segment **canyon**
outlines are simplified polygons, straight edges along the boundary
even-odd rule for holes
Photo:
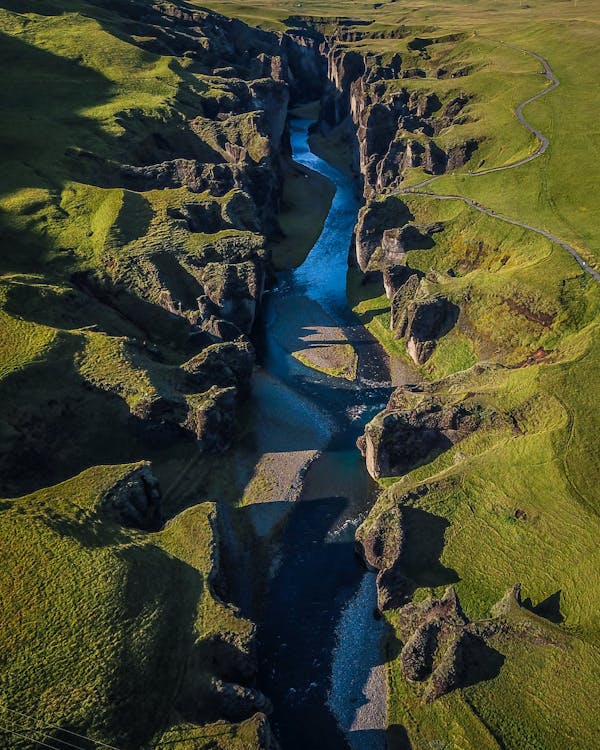
[[[355,17],[286,12],[216,3],[51,0],[44,12],[0,1],[0,21],[12,72],[2,101],[12,116],[5,129],[7,166],[2,195],[0,394],[0,520],[6,564],[0,588],[3,609],[0,732],[6,747],[69,747],[259,749],[453,747],[560,747],[562,726],[576,747],[592,747],[593,719],[574,730],[571,702],[592,700],[598,649],[590,601],[580,596],[582,580],[594,567],[596,457],[581,453],[593,426],[593,363],[600,299],[594,254],[559,217],[554,224],[511,202],[516,183],[487,183],[553,158],[552,138],[523,118],[523,108],[562,85],[545,56],[481,33],[456,9],[451,21],[409,21],[403,7],[357,9]],[[494,90],[514,122],[509,148],[502,127],[489,124]]]

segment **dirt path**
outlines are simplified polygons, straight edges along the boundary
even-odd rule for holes
[[[411,187],[398,191],[399,194],[409,194],[422,195],[439,200],[459,200],[487,216],[541,235],[562,248],[571,255],[583,270],[600,283],[600,273],[590,266],[573,246],[545,230],[505,216],[483,206],[475,201],[464,196],[452,194],[436,194],[422,189],[446,175],[438,175]],[[515,115],[524,127],[536,136],[540,143],[538,149],[532,154],[515,162],[506,165],[468,173],[469,176],[475,177],[514,169],[533,161],[545,153],[550,143],[549,138],[527,121],[523,114],[523,109],[529,104],[545,96],[559,87],[560,83],[547,60],[537,53],[500,41],[499,44],[532,56],[542,64],[543,68],[542,75],[552,84],[519,104],[515,109]]]
[[[534,153],[515,162],[502,166],[467,173],[471,176],[479,176],[515,168],[522,166],[536,159],[546,151],[550,142],[548,138],[527,121],[523,114],[523,109],[529,104],[545,96],[557,88],[560,84],[548,61],[540,55],[534,52],[500,41],[499,44],[506,47],[526,54],[534,58],[542,64],[543,68],[542,75],[552,84],[519,104],[514,111],[517,118],[521,124],[539,140],[540,144],[538,148]]]

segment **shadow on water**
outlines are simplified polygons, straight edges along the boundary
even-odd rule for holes
[[[335,640],[335,626],[340,612],[357,591],[364,572],[355,557],[351,541],[338,542],[328,539],[328,533],[347,505],[347,499],[340,497],[326,497],[315,500],[298,501],[290,512],[281,548],[281,564],[271,583],[270,594],[259,631],[261,687],[272,700],[275,708],[273,725],[284,750],[316,747],[315,742],[319,737],[319,746],[329,748],[346,747],[344,737],[327,706],[328,677],[330,673]]]

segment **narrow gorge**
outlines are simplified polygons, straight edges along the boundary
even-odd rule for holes
[[[513,8],[496,28],[485,11],[474,21],[461,3],[407,5],[398,0],[344,10],[305,4],[240,6],[225,2],[105,0],[0,0],[0,39],[9,74],[2,88],[5,170],[0,193],[0,547],[5,564],[0,579],[0,744],[10,750],[33,747],[129,750],[422,750],[449,748],[562,750],[562,726],[576,749],[589,750],[594,721],[575,729],[571,705],[592,706],[598,660],[597,599],[580,595],[598,564],[593,405],[600,298],[599,269],[575,208],[556,199],[559,118],[551,108],[559,84],[572,95],[559,44],[548,52],[535,26],[519,28]],[[561,7],[560,28],[578,23]]]

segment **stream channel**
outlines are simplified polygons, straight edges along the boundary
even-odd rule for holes
[[[258,370],[253,393],[263,453],[271,458],[266,473],[276,489],[278,472],[296,474],[296,496],[273,491],[272,516],[283,520],[258,632],[259,686],[275,705],[271,724],[283,750],[347,749],[376,750],[385,747],[385,674],[380,647],[383,624],[375,619],[376,594],[374,574],[366,572],[354,552],[354,532],[372,505],[376,490],[355,444],[366,423],[385,406],[392,389],[387,355],[350,310],[346,290],[348,252],[360,205],[355,181],[312,153],[308,144],[309,120],[291,120],[291,141],[294,161],[322,174],[336,185],[336,192],[321,235],[301,267],[278,274],[275,286],[265,296],[257,329]],[[325,375],[303,365],[290,354],[311,345],[320,347],[350,342],[358,355],[357,376],[353,381]],[[265,502],[254,506],[254,522],[259,534],[269,515]],[[394,382],[410,382],[412,372],[395,373]],[[284,510],[279,515],[273,505]]]

